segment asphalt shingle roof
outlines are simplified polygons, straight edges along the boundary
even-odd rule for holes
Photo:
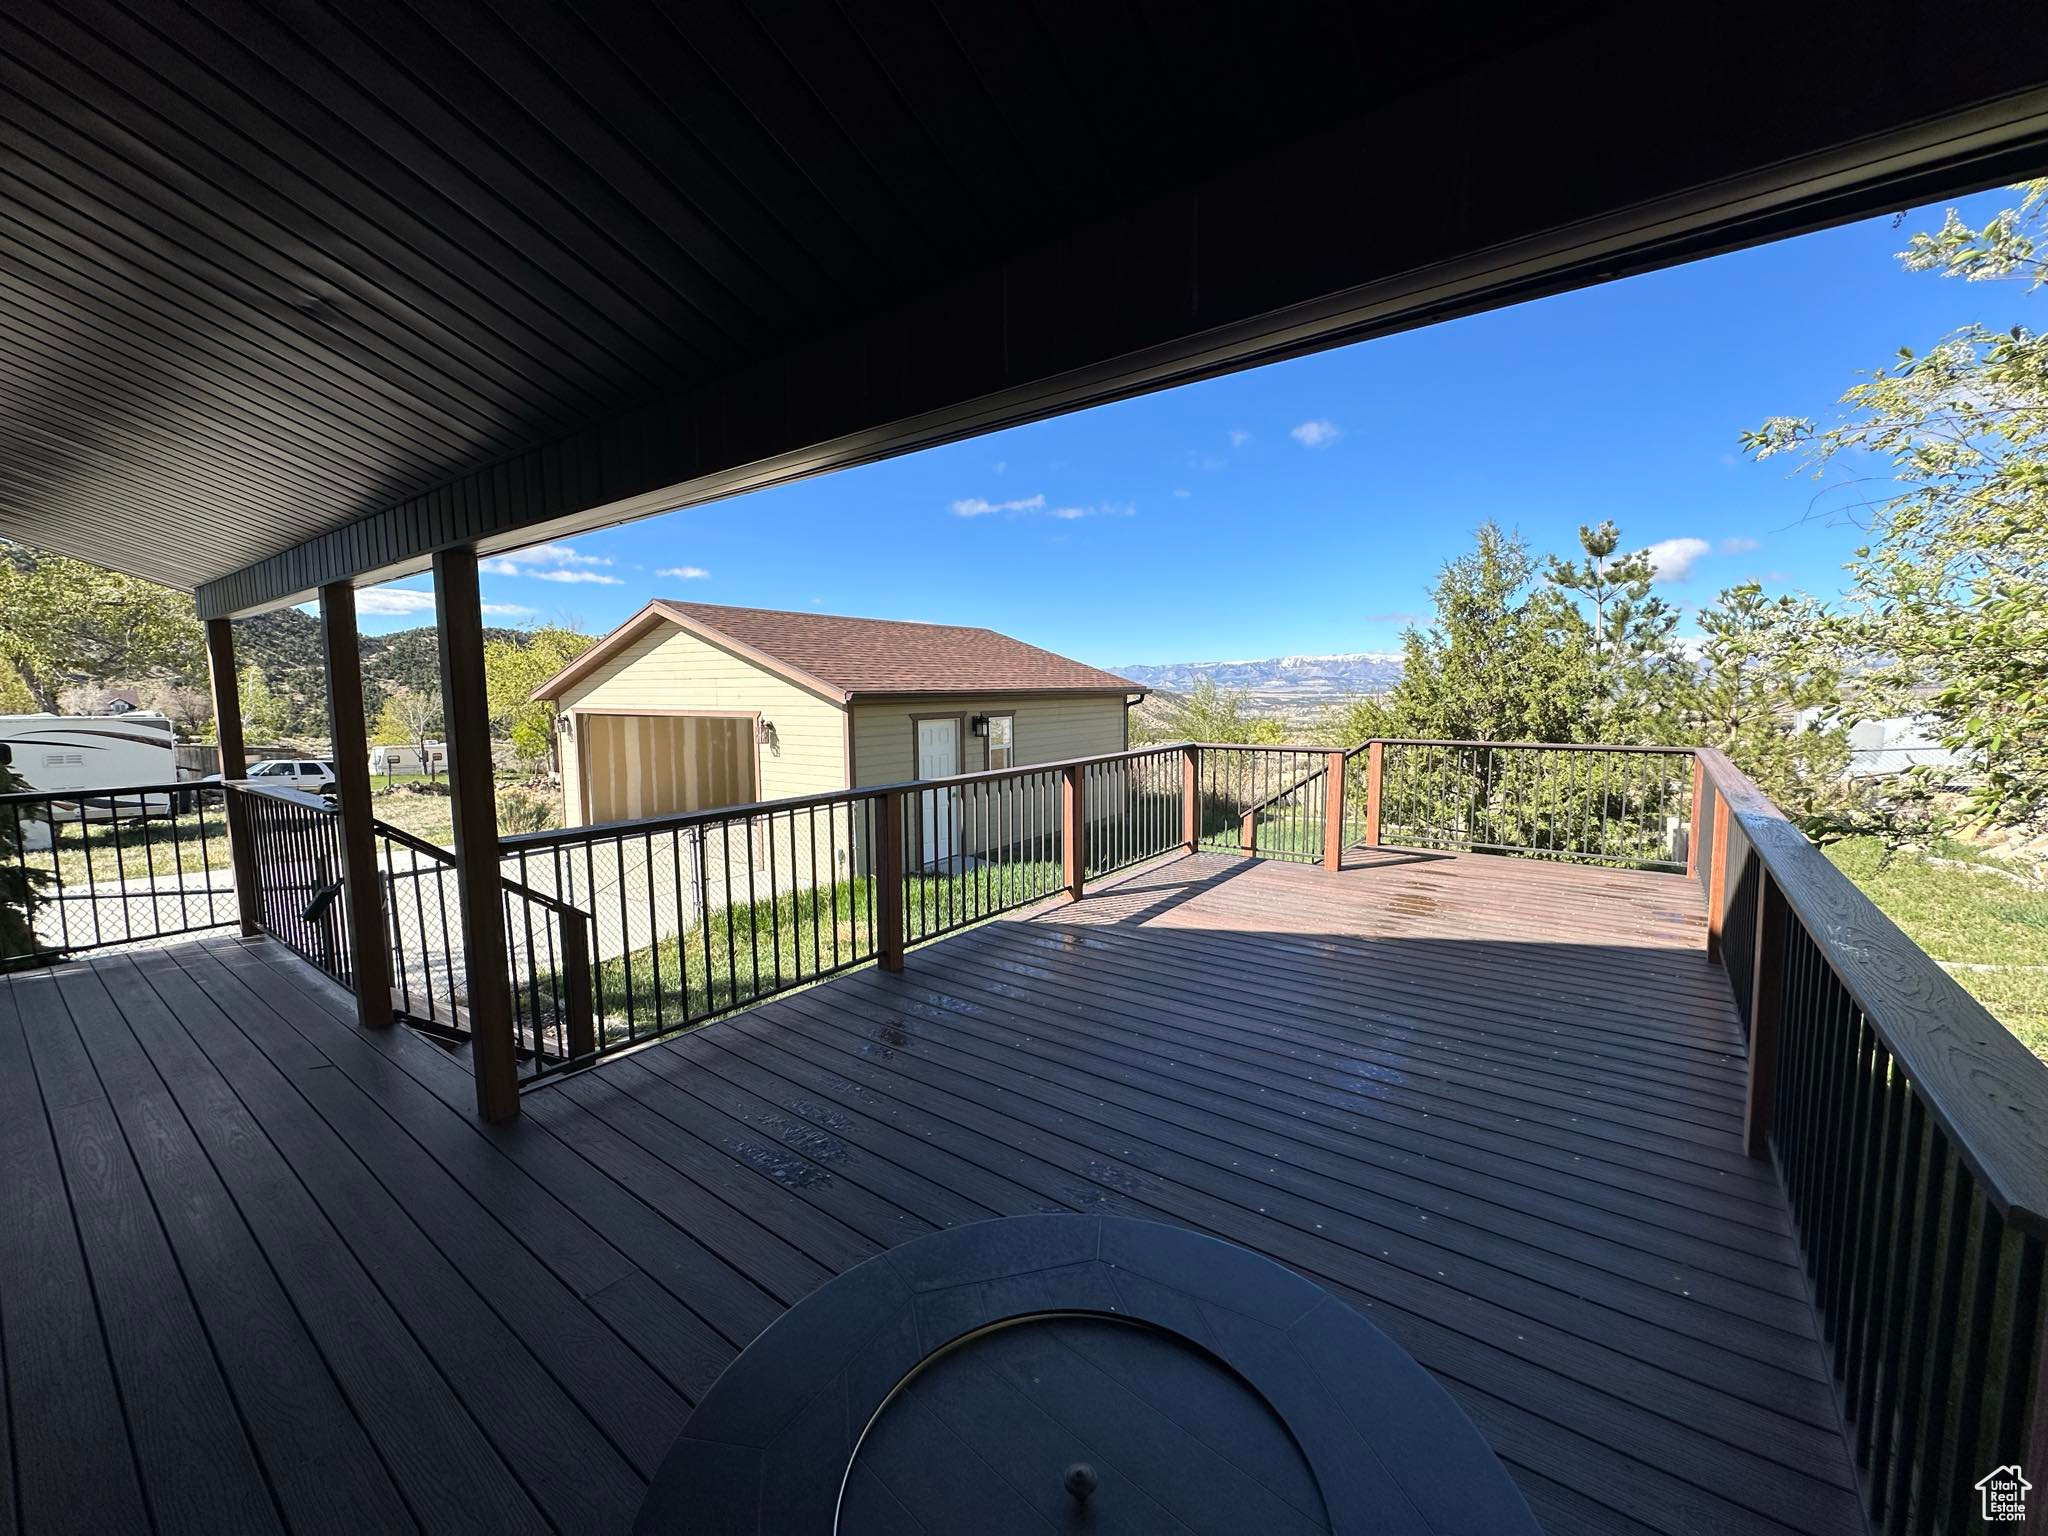
[[[742,649],[848,695],[1092,691],[1142,694],[1145,686],[988,629],[657,599],[645,611],[734,642]],[[645,620],[644,612],[535,694],[546,696],[611,653],[614,639]]]

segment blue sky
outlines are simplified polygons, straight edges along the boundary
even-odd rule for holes
[[[1747,463],[1737,434],[1771,414],[1824,414],[1853,378],[1972,319],[2007,327],[2019,316],[2017,288],[1903,273],[1894,258],[1910,231],[1937,225],[1940,207],[1864,223],[1230,376],[592,534],[487,566],[483,595],[498,622],[569,620],[600,634],[653,596],[989,626],[1099,665],[1392,649],[1442,563],[1489,517],[1519,528],[1539,550],[1573,548],[1577,524],[1615,518],[1629,544],[1668,548],[1666,596],[1689,605],[1745,578],[1832,597],[1858,532],[1814,504],[1819,486],[1788,462]],[[428,590],[415,578],[363,597],[365,627],[383,631],[432,620],[396,590]],[[2015,199],[1997,191],[1958,204],[1974,224]]]

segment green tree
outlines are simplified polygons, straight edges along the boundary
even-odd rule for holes
[[[1247,708],[1248,696],[1243,690],[1226,690],[1204,673],[1187,693],[1170,702],[1159,739],[1234,744],[1277,744],[1288,739],[1281,721],[1252,715]]]
[[[1833,421],[1774,416],[1742,439],[1754,458],[1797,455],[1817,474],[1851,468],[1860,484],[1872,460],[1889,470],[1888,490],[1848,514],[1867,523],[1869,537],[1848,566],[1854,589],[1830,628],[1857,664],[1856,683],[1868,712],[1926,714],[1947,746],[1972,757],[1981,770],[1970,799],[1977,820],[2008,825],[2048,823],[2048,549],[2048,337],[2019,323],[2008,330],[1966,325],[1921,354],[1902,348],[1894,365],[1863,377],[1842,396]],[[2048,223],[2048,179],[2021,186],[2022,200],[1976,229],[1951,210],[1940,230],[1915,235],[1900,256],[1907,269],[1978,281],[2016,281],[2024,301],[2034,301],[2048,276],[2040,246]]]
[[[45,554],[21,545],[0,543],[0,668],[11,674],[36,710],[56,712],[59,693],[73,684],[165,678],[196,679],[203,675],[203,635],[189,596],[73,559]]]
[[[1404,673],[1388,699],[1385,718],[1394,735],[1479,741],[1579,741],[1588,734],[1593,686],[1592,629],[1573,602],[1544,580],[1524,538],[1489,521],[1476,530],[1474,549],[1445,563],[1432,591],[1434,613],[1427,628],[1410,627],[1404,635]]]
[[[0,814],[0,971],[38,962],[30,957],[35,949],[34,917],[42,901],[41,891],[50,879],[47,871],[29,866],[21,857],[26,828],[33,824],[17,813]],[[0,745],[0,795],[24,791],[28,786],[12,768],[6,748]]]
[[[1841,690],[1841,674],[1823,613],[1811,599],[1800,596],[1767,597],[1757,582],[1725,589],[1697,615],[1704,639],[1697,670],[1680,707],[1689,737],[1698,744],[1719,747],[1790,815],[1808,821],[1835,812],[1841,800],[1837,786],[1848,757],[1847,734],[1832,717]]]
[[[508,741],[518,759],[531,767],[555,767],[556,709],[552,701],[532,699],[533,690],[560,672],[594,643],[592,637],[563,626],[546,626],[487,638],[483,651],[488,706],[495,731]]]
[[[1656,572],[1646,549],[1619,554],[1620,531],[1610,519],[1597,527],[1579,526],[1582,561],[1548,557],[1545,576],[1552,586],[1591,607],[1591,684],[1590,717],[1585,726],[1590,739],[1621,743],[1667,740],[1677,726],[1676,700],[1684,677],[1684,665],[1675,640],[1678,611],[1652,592]]]
[[[290,701],[274,693],[263,671],[253,663],[239,669],[238,686],[240,710],[245,733],[259,744],[273,743],[286,733],[291,711]]]

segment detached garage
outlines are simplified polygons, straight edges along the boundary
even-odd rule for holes
[[[560,709],[565,821],[569,826],[662,816],[787,797],[1110,753],[1127,745],[1127,711],[1146,691],[1130,681],[986,629],[655,600],[534,693]]]

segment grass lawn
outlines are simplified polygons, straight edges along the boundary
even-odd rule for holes
[[[29,852],[25,857],[32,867],[55,872],[57,883],[69,889],[124,877],[130,881],[210,869],[222,886],[232,878],[223,810],[217,801],[185,814],[118,823],[60,824],[55,851]],[[407,785],[425,782],[418,776],[399,775],[394,787],[385,789],[382,776],[374,776],[373,806],[376,819],[443,847],[453,845],[451,800],[444,794],[418,793]],[[560,801],[556,793],[534,791],[554,810],[554,823],[559,823]],[[500,795],[525,782],[519,775],[500,775]]]
[[[2048,1061],[2048,969],[2028,969],[2048,966],[2048,888],[2022,885],[1983,870],[1996,862],[1963,844],[1941,844],[1932,851],[1936,858],[1975,867],[1954,867],[1915,853],[1902,853],[1880,871],[1881,846],[1873,839],[1851,839],[1829,847],[1826,855],[1917,943],[1938,961],[1951,963],[1953,976],[2041,1058]]]

